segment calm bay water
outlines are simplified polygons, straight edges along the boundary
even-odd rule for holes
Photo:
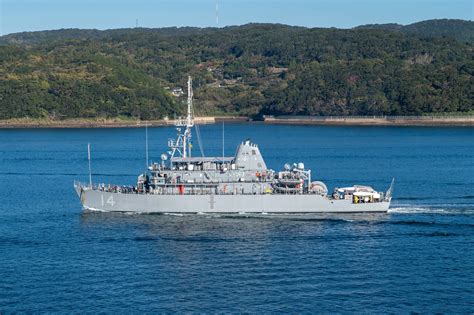
[[[0,312],[129,312],[133,311],[256,312],[350,312],[365,310],[372,312],[428,312],[473,313],[474,306],[474,129],[460,128],[267,126],[259,124],[226,124],[225,153],[232,156],[238,143],[248,137],[259,144],[269,167],[280,169],[284,163],[303,162],[313,170],[313,177],[325,181],[330,189],[358,183],[371,185],[380,190],[385,190],[394,176],[396,180],[393,205],[389,214],[317,215],[208,216],[140,215],[83,212],[72,187],[74,178],[87,182],[87,142],[91,143],[94,181],[130,184],[136,182],[136,175],[145,169],[144,129],[24,130],[0,130]],[[209,125],[200,127],[206,155],[221,155],[221,125]],[[149,128],[150,157],[156,161],[164,150],[167,139],[175,135],[173,128]],[[195,140],[195,154],[199,151]]]

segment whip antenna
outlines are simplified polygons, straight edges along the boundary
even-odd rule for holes
[[[145,140],[146,156],[146,169],[148,169],[149,163],[148,146],[148,122],[145,122],[145,134],[146,142]]]
[[[200,151],[202,157],[206,157],[205,156],[202,143],[200,131],[198,121],[196,121],[195,124],[195,128],[198,141],[198,143]],[[193,117],[197,116],[195,114],[194,107],[194,105],[192,109]]]
[[[224,121],[222,121],[222,161],[224,165],[225,149],[225,136]]]
[[[90,147],[90,143],[88,143],[88,158],[89,174],[89,181],[90,187],[92,190],[92,183],[91,166],[91,158]]]

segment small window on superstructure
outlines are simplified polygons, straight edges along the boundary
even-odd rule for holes
[[[256,151],[254,150],[252,150],[252,155],[256,155]]]
[[[260,168],[262,168],[262,164],[261,163],[257,163],[257,167]]]

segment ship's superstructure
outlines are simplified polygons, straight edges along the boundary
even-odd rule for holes
[[[306,169],[303,163],[285,164],[283,170],[278,172],[268,168],[257,145],[246,139],[238,145],[235,155],[230,157],[196,157],[192,155],[192,128],[195,127],[193,105],[192,79],[188,77],[187,117],[176,119],[177,137],[168,141],[169,152],[161,154],[161,163],[154,163],[149,166],[149,173],[140,175],[136,186],[96,185],[74,184],[84,208],[93,210],[139,212],[231,213],[236,212],[259,213],[284,212],[282,213],[309,212],[383,212],[388,210],[391,198],[393,182],[387,193],[380,193],[367,186],[358,186],[338,188],[329,196],[327,186],[322,181],[312,181],[311,171]]]

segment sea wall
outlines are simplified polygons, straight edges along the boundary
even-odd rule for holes
[[[474,127],[474,116],[365,116],[327,116],[323,117],[319,116],[264,116],[264,123],[269,124],[318,125],[349,125],[372,126],[467,126]],[[33,119],[24,118],[22,119],[0,120],[0,128],[142,128],[146,125],[151,127],[156,126],[171,126],[175,123],[173,119],[153,120],[146,121],[136,120],[108,119],[69,119],[65,120]],[[194,118],[198,124],[212,124],[222,122],[243,122],[252,121],[248,117],[238,116],[204,116]]]
[[[61,120],[37,119],[21,118],[23,119],[0,120],[0,128],[135,128],[141,128],[146,125],[151,126],[163,126],[174,125],[174,119],[151,120],[147,121],[135,120],[113,119],[73,119]],[[212,124],[223,121],[234,122],[248,121],[248,117],[230,116],[205,116],[201,117],[195,117],[195,122],[199,124]]]
[[[323,117],[319,116],[264,116],[264,122],[270,124],[297,124],[320,125],[365,125],[370,126],[374,125],[387,126],[474,126],[474,116],[327,116]]]

